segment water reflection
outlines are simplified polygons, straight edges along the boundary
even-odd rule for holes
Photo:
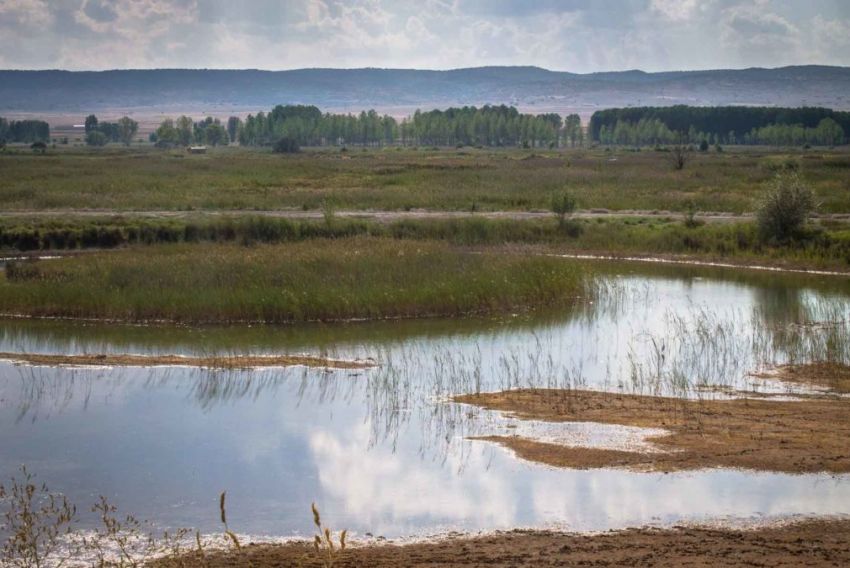
[[[545,430],[545,425],[509,423],[503,416],[444,401],[451,394],[524,387],[587,388],[686,396],[719,396],[700,387],[720,384],[759,389],[785,388],[753,381],[747,373],[767,363],[824,358],[849,362],[848,299],[831,281],[822,288],[811,279],[720,278],[699,270],[636,272],[631,268],[607,267],[594,303],[550,319],[516,318],[330,326],[185,329],[85,326],[40,322],[16,322],[0,324],[0,351],[189,353],[240,352],[308,352],[378,359],[380,369],[350,371],[295,368],[250,371],[177,368],[133,369],[55,369],[0,364],[0,476],[7,477],[20,462],[85,506],[101,492],[124,509],[166,525],[216,530],[216,494],[227,488],[233,524],[246,533],[287,535],[309,530],[309,503],[315,499],[335,525],[394,536],[453,528],[470,530],[555,525],[592,530],[711,517],[849,512],[850,487],[847,477],[768,475],[723,471],[662,475],[607,471],[564,471],[522,462],[500,447],[466,440],[470,436],[531,427],[542,436],[618,441],[608,433]]]

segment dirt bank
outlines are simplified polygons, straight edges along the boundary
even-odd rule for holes
[[[490,436],[479,438],[501,444],[515,452],[521,458],[560,467],[585,468],[619,467],[642,471],[672,471],[722,467],[793,473],[850,473],[850,453],[847,441],[850,437],[850,400],[836,396],[814,397],[791,401],[770,399],[690,400],[588,391],[529,389],[455,397],[455,401],[510,413],[520,418],[557,422],[593,422],[628,426],[665,429],[666,434],[647,439],[662,452],[649,452],[572,447],[515,436]],[[806,372],[798,369],[796,376],[803,381]]]
[[[162,366],[189,366],[206,368],[237,369],[243,368],[300,366],[343,369],[359,369],[373,367],[374,363],[370,361],[355,361],[296,355],[274,356],[266,356],[246,355],[193,357],[177,355],[137,355],[103,354],[62,355],[17,353],[0,353],[0,360],[8,360],[16,363],[43,366],[120,366],[139,367]]]
[[[543,566],[658,566],[662,567],[757,566],[781,567],[794,566],[850,566],[850,545],[846,536],[850,531],[850,520],[810,520],[801,523],[747,530],[680,527],[666,530],[639,528],[593,535],[581,535],[550,532],[515,531],[473,538],[456,538],[419,544],[350,547],[339,558],[336,567],[502,566],[520,567]],[[184,566],[234,567],[251,565],[257,568],[292,566],[317,567],[322,566],[311,546],[305,542],[276,546],[247,546],[242,553],[207,554],[206,563],[195,557],[157,562],[157,567]]]

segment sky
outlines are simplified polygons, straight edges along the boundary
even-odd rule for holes
[[[529,65],[580,73],[634,69],[650,71],[784,66],[802,64],[850,65],[850,0],[267,0],[0,0],[0,68],[94,70],[129,68],[254,68],[275,70],[311,67],[355,68],[366,67],[444,69],[493,65]]]

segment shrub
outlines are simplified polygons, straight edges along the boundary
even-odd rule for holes
[[[566,219],[575,211],[577,204],[576,199],[569,192],[565,191],[561,193],[553,196],[551,208],[553,213],[557,216],[560,224],[563,225]]]
[[[817,209],[816,196],[809,186],[805,184],[794,171],[784,173],[777,174],[771,186],[762,199],[757,208],[756,215],[760,235],[763,240],[771,240],[779,242],[785,242],[798,234],[810,216]]]
[[[274,144],[273,148],[273,152],[278,153],[296,153],[300,151],[298,143],[294,138],[285,137],[280,139]]]
[[[677,142],[670,146],[669,152],[670,152],[668,159],[675,170],[683,170],[689,158],[692,148],[685,140],[685,139],[680,136]]]
[[[107,136],[103,133],[99,131],[91,131],[86,134],[85,140],[87,145],[95,147],[99,147],[107,145],[108,140]]]

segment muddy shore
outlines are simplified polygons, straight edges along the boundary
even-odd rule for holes
[[[174,355],[145,355],[99,354],[64,355],[21,353],[0,353],[0,360],[8,360],[14,363],[38,366],[115,366],[138,367],[165,366],[185,366],[221,369],[244,369],[262,367],[277,367],[300,366],[319,368],[350,369],[361,369],[373,367],[374,363],[370,361],[340,360],[327,358],[297,355],[269,356],[247,355],[209,356],[197,357]]]
[[[850,520],[836,520],[809,520],[796,523],[752,529],[677,527],[669,529],[637,528],[591,535],[536,531],[513,531],[471,538],[457,537],[431,542],[402,545],[391,544],[348,547],[334,565],[339,568],[361,566],[379,567],[472,566],[536,567],[541,566],[653,566],[666,567],[753,566],[776,567],[805,566],[850,566]],[[284,545],[248,545],[240,552],[207,553],[204,562],[195,554],[176,559],[172,558],[152,563],[158,568],[175,566],[225,568],[250,565],[258,568],[291,566],[320,567],[322,563],[310,543],[298,542]]]
[[[590,422],[666,430],[665,434],[648,437],[647,441],[662,451],[648,452],[565,446],[516,436],[485,436],[477,438],[499,444],[511,450],[522,459],[564,468],[623,468],[639,471],[680,471],[719,467],[790,473],[850,473],[850,454],[847,441],[850,437],[850,400],[834,393],[789,400],[779,400],[768,397],[707,400],[692,400],[580,390],[525,389],[457,396],[454,401],[511,414],[520,419],[554,422]],[[849,370],[845,367],[805,366],[780,370],[798,383],[845,386]]]

